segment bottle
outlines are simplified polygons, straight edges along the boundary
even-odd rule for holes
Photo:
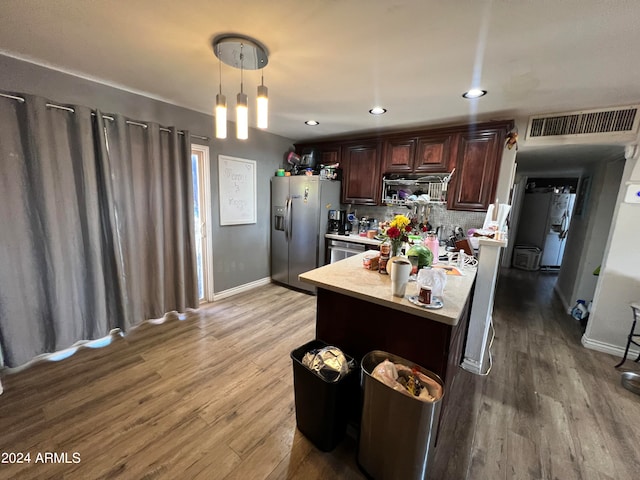
[[[458,268],[461,269],[464,267],[465,261],[465,253],[463,249],[459,250],[458,259]]]
[[[387,264],[390,257],[390,248],[391,248],[389,243],[385,242],[380,245],[380,256],[378,266],[378,272],[381,274],[388,274],[387,269]]]
[[[439,240],[437,235],[433,232],[429,232],[426,238],[423,243],[432,252],[433,256],[432,264],[437,264],[439,257]]]

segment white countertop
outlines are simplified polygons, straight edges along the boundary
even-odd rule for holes
[[[344,235],[326,233],[324,238],[330,239],[361,244],[378,246],[382,243],[380,240],[370,239],[365,236],[361,236],[356,234]]]
[[[406,297],[417,295],[417,287],[415,282],[410,282],[407,286],[405,298],[394,297],[391,292],[391,284],[389,276],[363,268],[362,260],[366,252],[345,259],[304,273],[298,276],[300,280],[322,288],[370,302],[450,325],[457,325],[471,292],[476,273],[476,268],[464,267],[462,276],[448,275],[443,298],[443,308],[435,310],[422,308],[410,302]]]

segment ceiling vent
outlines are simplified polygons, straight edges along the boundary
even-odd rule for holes
[[[626,106],[622,107],[597,109],[535,116],[530,117],[527,129],[526,144],[546,144],[569,143],[576,141],[595,141],[602,142],[610,141],[621,142],[637,140],[640,121],[638,110],[639,106]]]

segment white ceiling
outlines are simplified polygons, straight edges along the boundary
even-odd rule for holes
[[[525,119],[531,114],[640,103],[640,1],[572,0],[540,1],[518,0],[246,0],[228,1],[192,0],[3,0],[0,16],[0,52],[205,113],[211,113],[218,88],[218,63],[209,43],[214,35],[231,32],[252,36],[268,47],[270,58],[264,73],[270,96],[270,132],[297,140],[363,131],[508,118]],[[239,90],[240,70],[222,65],[222,87],[231,107]],[[245,72],[245,86],[251,106],[259,80],[258,71]],[[472,85],[488,90],[488,96],[471,102],[460,95]],[[367,112],[375,104],[389,109],[386,115],[375,117]],[[313,118],[321,123],[316,127],[304,126],[304,121]]]

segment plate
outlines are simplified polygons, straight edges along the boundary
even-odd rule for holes
[[[443,304],[442,300],[438,297],[432,297],[432,303],[428,304],[421,303],[416,295],[408,296],[408,300],[415,305],[425,309],[438,309],[443,308]]]

